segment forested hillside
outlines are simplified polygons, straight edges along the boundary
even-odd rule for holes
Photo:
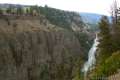
[[[82,29],[84,26],[84,24],[79,14],[80,13],[73,12],[69,12],[56,9],[45,6],[46,7],[40,7],[40,13],[44,14],[49,21],[53,24],[58,25],[56,26],[61,26],[61,27],[69,29],[74,28],[71,26],[76,26],[77,29],[76,30]],[[77,27],[78,25],[78,29]]]

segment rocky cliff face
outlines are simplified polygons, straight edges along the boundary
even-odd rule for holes
[[[61,28],[58,28],[55,26],[46,21],[44,22],[48,24],[39,23],[41,22],[40,21],[33,18],[31,19],[13,19],[9,20],[9,18],[5,18],[7,19],[0,19],[0,80],[72,80],[72,79],[80,69],[79,69],[81,65],[81,61],[83,60],[83,53],[82,48],[80,44],[78,39],[74,36],[74,34]],[[44,21],[44,20],[45,19],[41,20]]]

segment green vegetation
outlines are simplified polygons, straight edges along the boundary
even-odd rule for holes
[[[99,69],[97,71],[97,75],[102,76],[100,75],[108,76],[115,73],[115,71],[116,73],[119,68],[120,70],[120,51],[116,51],[118,52],[115,52],[111,55],[113,56],[111,56],[105,60],[104,64],[103,64],[98,67]]]
[[[100,23],[99,21],[100,34],[99,33],[100,39],[99,40],[100,44],[98,45],[100,54],[100,58],[102,58],[103,62],[107,57],[111,56],[111,55],[113,51],[112,49],[113,49],[112,43],[111,36],[109,28],[110,24],[109,26],[109,21],[106,16],[103,16],[101,19]]]
[[[18,15],[22,15],[24,13],[23,8],[19,7],[18,9],[17,7],[17,13]]]
[[[26,7],[22,6],[23,7],[19,7],[15,8],[17,7],[12,7],[10,6],[9,8],[2,10],[2,8],[0,8],[0,14],[2,14],[2,12],[7,12],[5,13],[10,14],[12,15],[13,13],[19,15],[24,15],[39,16],[41,14],[45,16],[46,17],[48,21],[51,21],[49,22],[57,26],[71,30],[72,30],[71,27],[72,24],[74,23],[78,26],[82,28],[83,28],[84,24],[79,14],[80,13],[72,12],[64,11],[57,9],[51,8],[47,6],[43,7],[35,6],[30,6]]]
[[[120,12],[116,13],[115,14],[113,17],[112,24],[110,24],[106,16],[103,16],[99,24],[100,33],[99,34],[99,40],[100,44],[98,46],[98,54],[100,54],[96,57],[98,58],[96,69],[93,72],[93,76],[109,76],[115,73],[117,73],[117,72],[120,68],[120,36],[119,38],[120,34],[120,19],[119,21],[120,16],[117,14]],[[113,12],[115,12],[114,10]]]
[[[0,10],[0,14],[4,13],[3,12],[1,8]]]
[[[83,27],[83,25],[84,25],[80,16],[80,15],[74,12],[69,12],[56,9],[47,7],[48,6],[43,7],[40,7],[40,12],[45,15],[46,18],[53,24],[58,25],[56,26],[61,26],[62,27],[70,30],[72,28],[70,27],[72,23],[74,23],[78,25],[79,27]]]

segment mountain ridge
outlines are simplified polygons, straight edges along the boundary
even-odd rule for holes
[[[93,13],[85,12],[80,12],[80,14],[82,18],[85,23],[96,23],[99,22],[100,18],[103,16],[107,16],[110,21],[111,21],[111,16],[106,15],[97,13]],[[87,21],[88,22],[86,22],[86,21]]]

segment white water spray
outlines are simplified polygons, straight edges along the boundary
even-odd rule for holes
[[[88,56],[88,60],[84,65],[82,71],[82,73],[83,71],[85,76],[86,76],[88,71],[92,68],[93,68],[93,65],[95,65],[96,60],[95,56],[97,48],[98,43],[99,45],[97,34],[96,35],[96,39],[95,37],[94,43],[90,50],[89,51]]]

